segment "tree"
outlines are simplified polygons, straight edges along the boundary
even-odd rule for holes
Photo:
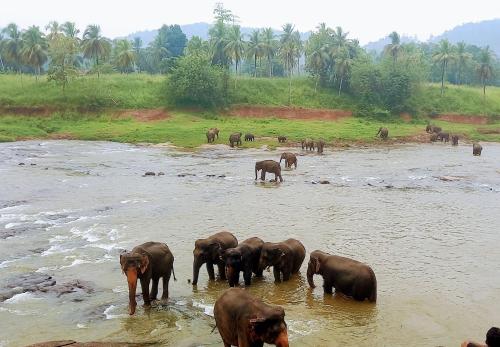
[[[352,60],[347,49],[342,50],[344,51],[339,52],[336,62],[336,74],[340,80],[339,83],[339,89],[338,93],[340,97],[343,84],[343,81],[348,78],[350,73],[352,64]]]
[[[21,72],[21,52],[23,45],[22,36],[20,31],[18,27],[15,23],[10,23],[7,27],[3,29],[3,32],[6,36],[6,40],[4,44],[4,53],[7,60],[11,62],[14,66],[18,73]]]
[[[447,40],[441,40],[438,49],[434,52],[433,57],[434,62],[441,65],[441,95],[445,94],[444,93],[444,85],[446,70],[448,65],[450,61],[454,61],[455,57],[453,45]]]
[[[0,65],[2,69],[2,73],[3,72],[5,71],[5,67],[2,56],[3,56],[4,48],[6,42],[2,33],[0,31]]]
[[[51,41],[56,38],[60,35],[62,34],[62,28],[57,21],[51,21],[47,26],[46,24],[45,30],[48,30],[49,32],[46,36],[47,40]]]
[[[172,57],[178,57],[183,55],[185,47],[188,41],[186,36],[183,32],[180,26],[176,24],[177,25],[171,25],[167,27],[166,34],[166,44],[165,48],[169,51]]]
[[[50,63],[48,73],[48,81],[53,81],[57,84],[61,85],[64,94],[67,84],[69,83],[70,79],[77,75],[77,70],[75,64],[75,57],[78,53],[78,42],[76,38],[69,36],[59,35],[50,41],[49,49]]]
[[[458,42],[456,48],[456,54],[457,76],[457,84],[461,85],[463,71],[464,69],[472,58],[472,55],[466,51],[467,45],[463,42]]]
[[[295,53],[295,57],[297,60],[297,75],[301,74],[300,73],[300,57],[301,57],[304,50],[304,48],[303,43],[301,39],[300,34],[298,31],[294,31],[292,40],[293,40],[294,49]]]
[[[477,67],[477,72],[482,84],[483,88],[483,100],[485,100],[486,90],[486,85],[493,75],[493,68],[492,63],[493,57],[489,46],[487,46],[481,50],[479,58],[479,63]]]
[[[226,53],[226,46],[228,42],[228,35],[226,26],[222,20],[219,20],[215,22],[214,26],[210,28],[209,33],[209,39],[211,51],[212,59],[212,64],[227,68],[230,62],[230,57]]]
[[[391,38],[391,43],[385,46],[384,51],[384,53],[392,57],[393,63],[395,65],[397,61],[401,48],[400,36],[399,35],[396,31],[393,31],[389,36],[390,40]]]
[[[76,28],[76,24],[74,22],[70,22],[68,21],[61,25],[61,29],[64,34],[68,37],[75,38],[73,39],[78,39],[78,35],[80,32],[80,30]]]
[[[265,28],[262,32],[262,41],[263,55],[267,57],[267,59],[269,70],[269,77],[272,77],[273,73],[273,65],[272,61],[276,53],[277,49],[277,42],[275,39],[274,33],[272,28]]]
[[[129,72],[133,67],[136,61],[136,55],[132,47],[131,42],[125,39],[121,39],[116,41],[115,45],[114,54],[114,62],[116,67],[122,72]]]
[[[261,37],[260,30],[254,30],[250,36],[250,39],[247,44],[247,57],[254,60],[254,77],[258,76],[257,75],[257,59],[263,56],[264,52],[264,46],[262,40],[261,42]]]
[[[37,78],[40,74],[42,65],[46,62],[48,57],[47,52],[48,45],[46,40],[42,33],[37,26],[31,26],[23,33],[22,37],[24,42],[23,46],[21,50],[21,57],[24,62],[28,65],[34,68]]]
[[[280,38],[280,44],[279,53],[282,60],[286,68],[289,79],[289,104],[291,104],[291,85],[292,71],[295,63],[296,49],[296,44],[294,41],[294,25],[288,23],[282,26],[283,32]]]
[[[101,35],[101,31],[100,26],[96,25],[89,25],[85,30],[83,36],[82,44],[84,57],[88,59],[94,59],[97,70],[98,78],[100,77],[99,66],[99,60],[102,60],[108,57],[111,51],[111,44],[109,40]]]
[[[190,40],[188,42],[185,49],[185,55],[190,55],[197,54],[208,55],[209,51],[209,48],[207,42],[202,40],[199,36],[192,36]]]
[[[239,63],[241,61],[245,51],[246,43],[244,42],[243,35],[241,32],[241,29],[239,25],[233,25],[229,31],[227,42],[225,48],[226,55],[232,58],[235,64],[235,72],[237,76]]]

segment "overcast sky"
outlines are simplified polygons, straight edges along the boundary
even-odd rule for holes
[[[415,35],[420,39],[426,39],[431,35],[437,35],[448,29],[467,22],[475,22],[487,19],[500,18],[500,0],[477,0],[473,1],[453,0],[368,0],[364,1],[356,0],[337,1],[331,0],[284,0],[224,0],[224,6],[240,17],[240,26],[263,27],[270,26],[277,28],[287,22],[292,22],[301,31],[313,30],[319,22],[325,22],[330,27],[341,26],[350,33],[350,38],[358,38],[362,44],[378,39],[395,30],[402,34]],[[23,28],[34,24],[43,28],[50,20],[65,21],[74,21],[82,29],[89,24],[99,24],[105,35],[112,38],[147,29],[155,29],[164,24],[184,24],[212,21],[212,11],[216,1],[204,0],[141,0],[137,1],[125,0],[16,0],[12,1],[0,0],[0,28],[14,21]]]

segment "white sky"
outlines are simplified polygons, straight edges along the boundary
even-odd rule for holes
[[[437,35],[460,24],[488,19],[500,18],[500,0],[414,0],[410,1],[400,0],[346,0],[342,1],[326,0],[224,0],[224,6],[240,17],[241,26],[260,27],[270,26],[277,28],[287,22],[292,22],[301,31],[313,30],[321,21],[332,27],[340,25],[349,32],[351,38],[358,38],[362,44],[387,36],[393,30],[412,36],[416,35],[420,39],[426,39],[431,35]],[[159,28],[163,24],[186,24],[212,21],[212,11],[216,1],[210,0],[142,0],[138,1],[124,0],[0,0],[0,28],[14,21],[23,28],[33,24],[43,27],[51,20],[64,21],[74,21],[82,31],[87,24],[99,24],[107,37],[123,36],[136,31]]]

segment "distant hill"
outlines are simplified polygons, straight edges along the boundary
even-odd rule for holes
[[[208,35],[210,24],[202,22],[200,23],[196,23],[184,25],[180,25],[181,29],[186,35],[189,40],[193,36],[198,36],[205,40],[208,40]],[[158,30],[147,30],[145,31],[139,31],[131,34],[126,37],[127,39],[132,40],[136,37],[140,37],[146,47],[154,39],[157,34]],[[246,27],[241,27],[241,32],[248,36],[258,28]],[[310,32],[301,33],[302,40],[306,40],[309,36]],[[275,28],[275,34],[278,35],[282,32]]]

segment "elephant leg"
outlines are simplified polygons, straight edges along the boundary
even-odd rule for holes
[[[222,280],[226,280],[225,266],[224,263],[217,263],[219,275]]]
[[[159,277],[154,278],[153,276],[152,281],[152,286],[151,290],[150,299],[153,301],[157,299],[158,289]]]
[[[280,277],[281,269],[277,266],[273,266],[273,271],[275,279],[275,282],[281,282],[281,275]]]
[[[324,292],[326,294],[333,294],[333,286],[330,282],[325,280],[323,284]]]
[[[207,270],[209,277],[210,280],[215,280],[215,277],[213,263],[207,262],[206,265]]]
[[[281,174],[278,175],[280,182],[283,182],[283,178],[282,178]],[[277,182],[277,179],[276,180]]]
[[[151,280],[142,278],[140,279],[141,285],[142,293],[144,304],[145,306],[149,306],[151,305],[149,293],[149,281]]]
[[[245,270],[243,275],[245,283],[246,286],[252,285],[251,284],[252,271],[250,266],[248,266]]]
[[[283,281],[288,281],[290,278],[291,274],[291,270],[287,269],[283,269]]]
[[[266,171],[263,169],[261,172],[261,180],[264,181],[265,181]]]
[[[171,272],[170,270],[167,274],[162,277],[163,291],[161,299],[163,300],[167,300],[169,296],[169,288],[168,288],[170,276],[171,276]]]

